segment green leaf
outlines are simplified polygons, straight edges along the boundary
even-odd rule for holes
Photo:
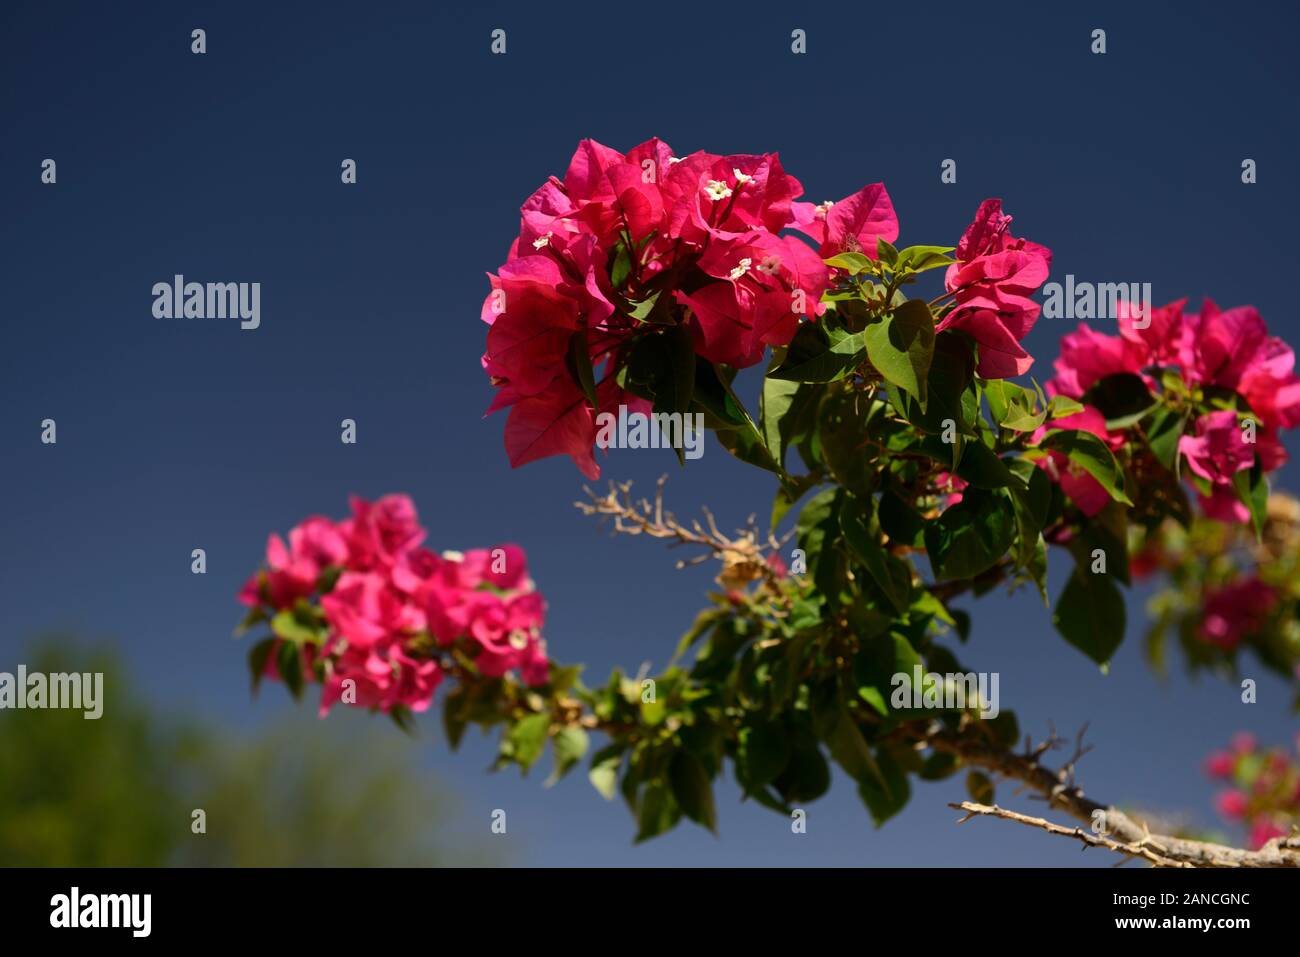
[[[832,475],[846,489],[863,498],[869,497],[875,483],[874,464],[862,445],[867,433],[867,417],[870,410],[870,399],[860,391],[828,391],[819,407],[818,424],[823,456]]]
[[[883,716],[912,709],[893,709],[890,701],[894,688],[895,675],[906,675],[910,686],[916,665],[924,668],[922,660],[909,641],[902,634],[892,633],[865,644],[854,659],[853,674],[859,697],[870,705]]]
[[[599,409],[593,368],[588,345],[586,326],[583,326],[574,332],[570,338],[566,364],[571,377],[578,386],[593,409]]]
[[[613,800],[616,795],[618,771],[622,762],[622,745],[615,744],[610,746],[593,756],[593,762],[588,774],[589,779],[594,788],[607,800]]]
[[[916,398],[924,411],[927,403],[927,380],[935,348],[935,326],[929,308],[924,300],[912,299],[901,304],[879,321],[868,326],[863,333],[867,355],[873,365],[885,379]]]
[[[1011,403],[1007,418],[1001,423],[1002,427],[1013,431],[1024,432],[1032,432],[1036,430],[1043,424],[1047,417],[1047,410],[1041,410],[1035,413],[1031,413],[1023,408],[1017,403]]]
[[[416,726],[414,716],[410,708],[404,705],[399,704],[391,707],[388,713],[390,719],[405,735],[414,736],[416,732]]]
[[[871,259],[862,253],[849,251],[824,260],[825,264],[831,267],[845,270],[851,275],[855,276],[865,271],[871,271],[873,265]]]
[[[667,784],[661,781],[651,781],[645,787],[640,798],[638,812],[639,829],[634,842],[638,843],[656,836],[672,828],[680,817],[680,811]]]
[[[774,780],[784,771],[790,760],[792,749],[784,728],[773,723],[758,723],[741,729],[738,742],[737,759],[738,776],[747,789],[761,788]]]
[[[275,638],[266,638],[256,643],[250,650],[248,656],[248,662],[250,671],[252,691],[257,691],[264,676],[267,664],[275,645]]]
[[[1025,484],[1013,483],[1010,488],[1017,526],[1016,562],[1034,581],[1045,604],[1049,602],[1046,588],[1047,561],[1045,544],[1041,531],[1045,523],[1052,492],[1050,481],[1043,470],[1024,460],[1016,460],[1013,471]]]
[[[261,605],[250,608],[234,630],[234,637],[240,637],[256,625],[267,620],[266,610]]]
[[[779,449],[784,452],[781,434],[781,420],[789,411],[800,386],[798,382],[770,378],[765,378],[759,404],[759,425],[765,444],[769,450]]]
[[[988,776],[981,772],[973,770],[968,773],[966,780],[966,789],[972,800],[978,803],[989,805],[994,804],[995,794],[993,782]]]
[[[1041,441],[1041,447],[1061,452],[1073,463],[1085,470],[1103,486],[1113,499],[1131,506],[1132,502],[1125,492],[1124,473],[1111,451],[1103,440],[1089,432],[1075,429],[1050,431]]]
[[[1099,549],[1105,556],[1105,571],[1125,585],[1131,584],[1128,551],[1129,510],[1112,500],[1087,522],[1083,523],[1077,534],[1069,541],[1068,546],[1078,567],[1088,569],[1090,575],[1095,552]]]
[[[878,520],[882,529],[892,541],[912,547],[923,547],[923,536],[925,521],[917,511],[892,492],[886,491],[880,497],[878,509]]]
[[[879,777],[870,777],[859,780],[859,795],[866,805],[877,828],[907,805],[910,795],[910,786],[906,773],[888,752],[882,749],[877,752],[877,763],[880,773]]]
[[[1156,411],[1147,429],[1147,440],[1152,453],[1163,466],[1177,475],[1179,462],[1179,443],[1191,413],[1180,413],[1172,409],[1165,408]]]
[[[278,648],[276,662],[279,675],[295,699],[300,699],[304,688],[304,680],[300,654],[298,646],[289,641],[283,641]]]
[[[706,609],[698,613],[691,627],[682,635],[670,664],[676,663],[705,633],[728,613],[715,607]]]
[[[984,489],[994,489],[1016,484],[1016,480],[1004,461],[979,440],[968,443],[956,471],[958,475],[972,485]]]
[[[895,268],[897,272],[919,273],[931,269],[950,265],[955,261],[948,254],[954,251],[954,247],[930,246],[910,246],[898,252]]]
[[[1262,536],[1263,525],[1267,517],[1267,509],[1269,492],[1267,479],[1257,458],[1255,463],[1250,469],[1237,472],[1233,477],[1233,485],[1238,498],[1249,511],[1253,527],[1257,537]]]
[[[581,761],[586,752],[589,742],[587,732],[580,727],[565,727],[560,729],[552,739],[552,745],[555,761],[555,768],[547,782],[548,786],[559,780],[577,763]]]
[[[744,413],[735,402],[721,376],[719,369],[712,362],[696,362],[696,379],[693,394],[693,411],[703,412],[707,427],[718,429],[745,429],[748,424]]]
[[[706,424],[715,429],[718,442],[736,458],[784,477],[783,469],[763,441],[763,436],[730,392],[729,384],[736,371],[723,366],[700,361],[696,366],[694,402],[704,412]]]
[[[791,756],[786,768],[772,784],[787,802],[809,802],[821,796],[829,789],[831,778],[829,766],[821,751],[810,737],[801,737],[792,741]]]
[[[877,249],[878,259],[891,267],[895,267],[898,261],[899,254],[897,249],[889,242],[882,237],[878,237],[877,242]]]
[[[937,335],[927,383],[927,406],[923,409],[917,400],[891,383],[887,386],[891,403],[908,422],[931,434],[943,433],[947,421],[955,422],[958,438],[953,452],[959,453],[962,445],[962,436],[973,437],[977,436],[976,423],[980,415],[979,385],[974,379],[975,357],[973,350],[959,332],[945,331]]]
[[[883,777],[869,746],[847,709],[841,709],[827,735],[826,742],[833,758],[856,781],[872,780],[885,787]]]
[[[1016,524],[1012,505],[1005,494],[971,487],[965,491],[961,502],[949,508],[938,518],[927,523],[925,534],[926,547],[936,580],[973,578],[994,565],[1004,556],[1015,538]]]
[[[1055,419],[1067,417],[1084,411],[1084,405],[1069,397],[1062,395],[1056,395],[1051,398],[1048,408],[1049,417]]]
[[[623,288],[631,272],[632,260],[626,242],[620,240],[615,249],[609,269],[611,284],[616,289]]]
[[[814,582],[832,599],[837,595],[842,579],[843,564],[834,546],[840,534],[838,511],[845,493],[837,488],[828,488],[819,493],[806,503],[800,513],[796,526],[798,543],[805,553],[806,567]]]
[[[995,423],[1002,424],[1010,416],[1013,404],[1023,410],[1034,410],[1037,406],[1036,396],[1033,392],[1005,379],[994,379],[983,382],[984,393],[987,398],[990,412]]]
[[[710,778],[702,762],[690,751],[683,749],[675,752],[669,767],[669,780],[674,798],[685,815],[691,820],[716,833],[716,814]]]
[[[655,411],[672,413],[689,411],[693,397],[696,379],[695,371],[696,357],[690,331],[686,325],[680,324],[661,334],[667,345],[667,364],[655,381]]]
[[[1105,666],[1123,640],[1126,618],[1126,611],[1123,597],[1112,577],[1104,574],[1093,574],[1085,568],[1076,567],[1059,598],[1052,616],[1054,626],[1065,639],[1100,665]]]
[[[1019,723],[1014,710],[1003,709],[996,717],[984,720],[984,725],[987,730],[992,733],[994,740],[1005,748],[1014,748],[1020,741]]]
[[[459,689],[452,692],[445,697],[443,707],[443,728],[451,750],[457,750],[462,739],[468,723],[467,710],[467,693],[463,690]]]
[[[833,344],[828,343],[827,348],[818,354],[791,362],[795,358],[792,353],[782,366],[768,373],[769,378],[806,383],[835,381],[843,378],[860,365],[866,355],[866,348],[862,332],[846,336]]]
[[[627,310],[627,314],[632,318],[643,322],[648,320],[656,305],[660,297],[660,291],[656,291],[651,296],[644,300],[630,304],[631,308]]]
[[[545,746],[550,720],[549,714],[540,713],[528,715],[514,724],[507,732],[506,741],[509,745],[508,753],[525,771],[540,758]]]
[[[885,551],[875,532],[871,502],[849,497],[840,511],[840,525],[846,541],[852,551],[866,569],[896,614],[902,615],[910,605],[911,577],[909,565]]]
[[[314,642],[317,638],[317,630],[301,621],[293,609],[285,609],[280,611],[272,618],[271,627],[274,633],[279,637],[291,643],[300,644],[307,642]]]

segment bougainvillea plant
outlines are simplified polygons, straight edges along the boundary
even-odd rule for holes
[[[1287,836],[1300,820],[1300,735],[1296,739],[1294,752],[1289,754],[1282,747],[1261,751],[1253,735],[1241,733],[1233,738],[1230,749],[1213,753],[1205,760],[1208,776],[1225,784],[1216,801],[1217,810],[1226,819],[1247,828],[1250,847],[1258,849],[1274,839]]]
[[[1081,327],[1064,338],[1053,376],[1043,387],[1027,376],[1034,361],[1021,344],[1041,312],[1032,295],[1049,277],[1051,250],[1015,235],[998,199],[985,200],[947,245],[899,245],[900,224],[885,186],[876,182],[837,202],[810,203],[775,155],[677,155],[654,139],[623,154],[589,140],[580,144],[562,180],[553,176],[523,203],[520,229],[484,300],[485,370],[496,392],[490,411],[508,408],[504,442],[512,465],[567,454],[587,478],[597,478],[598,415],[622,409],[652,417],[695,415],[733,457],[773,475],[772,530],[793,518],[792,543],[754,526],[726,535],[711,520],[684,522],[618,484],[579,505],[622,530],[690,545],[720,562],[719,585],[661,673],[583,684],[579,668],[550,661],[540,634],[544,607],[516,546],[435,555],[404,496],[355,503],[347,520],[310,519],[268,545],[266,565],[245,587],[246,627],[268,621],[272,632],[250,655],[254,675],[322,685],[322,711],[339,702],[387,712],[403,724],[440,694],[446,735],[455,747],[468,723],[500,728],[500,764],[534,765],[550,741],[559,775],[579,761],[599,732],[589,775],[602,794],[626,800],[643,840],[688,819],[715,829],[714,779],[730,773],[748,798],[789,816],[828,790],[832,761],[850,775],[877,825],[907,804],[912,782],[967,773],[967,814],[995,814],[1046,825],[991,805],[992,775],[1016,779],[1090,827],[1073,836],[1157,864],[1298,864],[1300,839],[1274,833],[1252,851],[1150,834],[1139,820],[1083,796],[1071,759],[1055,770],[1041,762],[1057,738],[1023,746],[1014,713],[952,688],[970,673],[957,658],[974,634],[962,602],[998,586],[1037,590],[1066,641],[1104,668],[1125,635],[1125,589],[1136,575],[1163,574],[1153,639],[1175,627],[1192,665],[1232,673],[1243,653],[1297,681],[1295,509],[1269,494],[1268,475],[1286,459],[1278,434],[1300,422],[1300,385],[1292,354],[1253,309],[1119,303],[1116,335]],[[1053,546],[1075,565],[1062,591],[1049,597],[1045,571]],[[765,364],[756,402],[744,403],[736,386],[738,370]],[[899,675],[922,684],[899,696]]]

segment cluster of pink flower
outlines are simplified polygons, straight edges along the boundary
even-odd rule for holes
[[[1239,578],[1226,584],[1207,588],[1204,595],[1201,620],[1196,631],[1202,639],[1227,651],[1232,651],[1247,637],[1261,630],[1276,608],[1279,596],[1276,590],[1252,575]]]
[[[1245,824],[1249,829],[1251,847],[1257,849],[1272,838],[1288,835],[1295,824],[1300,822],[1300,765],[1281,748],[1260,751],[1253,735],[1244,732],[1235,735],[1230,750],[1212,753],[1206,761],[1206,772],[1211,778],[1231,782],[1233,786],[1219,793],[1216,803],[1217,811],[1228,820]],[[1300,754],[1300,735],[1295,746]]]
[[[1206,398],[1235,393],[1247,402],[1256,424],[1245,430],[1237,413],[1228,407],[1203,412],[1179,441],[1179,450],[1192,474],[1204,481],[1198,496],[1205,514],[1223,521],[1244,522],[1250,517],[1233,490],[1233,475],[1259,462],[1265,472],[1283,465],[1287,457],[1276,433],[1300,424],[1300,377],[1294,373],[1295,354],[1282,340],[1269,335],[1264,321],[1252,306],[1222,310],[1207,300],[1200,313],[1184,312],[1185,299],[1161,307],[1150,309],[1147,316],[1131,305],[1121,309],[1118,336],[1103,335],[1084,324],[1063,338],[1055,376],[1047,385],[1049,393],[1080,399],[1104,377],[1126,373],[1140,377],[1154,394],[1162,387],[1156,372],[1171,369],[1189,390],[1199,390]],[[1083,428],[1115,444],[1100,413],[1090,407],[1072,423],[1058,422],[1063,427]],[[1088,503],[1100,508],[1105,502],[1096,496]]]
[[[1002,211],[1000,199],[988,199],[981,204],[971,225],[966,229],[955,250],[956,263],[949,267],[945,276],[945,289],[954,296],[954,308],[937,324],[937,330],[955,329],[965,332],[978,343],[978,374],[986,379],[1009,378],[1028,372],[1034,359],[1019,345],[1039,316],[1040,306],[1028,297],[1047,280],[1052,256],[1049,248],[1011,235],[1009,229],[1012,217]]]
[[[812,321],[826,311],[821,297],[836,274],[823,260],[849,250],[876,259],[878,240],[895,241],[900,225],[883,184],[871,184],[839,202],[801,203],[802,184],[784,171],[776,154],[721,156],[700,151],[678,159],[666,144],[654,138],[623,154],[588,139],[581,142],[562,181],[553,176],[521,206],[521,227],[483,305],[482,319],[490,325],[483,364],[498,392],[488,412],[512,406],[505,433],[507,453],[515,466],[549,455],[568,454],[589,478],[600,474],[592,452],[596,428],[589,397],[570,367],[576,348],[602,374],[594,396],[601,409],[645,409],[645,403],[621,390],[612,374],[625,364],[635,333],[686,322],[697,356],[739,369],[759,362],[767,346],[789,344],[802,320]],[[1001,377],[1023,373],[1032,361],[1019,345],[1040,311],[1027,295],[1045,280],[1050,253],[1044,247],[1012,238],[998,201],[989,200],[963,237],[946,281],[956,305],[939,326],[964,330],[981,344],[981,375]],[[803,233],[818,244],[816,251],[796,235],[777,235],[788,227]]]
[[[528,577],[524,552],[517,545],[438,555],[422,546],[426,533],[408,496],[389,494],[372,503],[353,497],[351,518],[336,522],[324,517],[309,517],[289,532],[287,545],[276,533],[268,538],[265,568],[249,579],[238,597],[245,605],[274,613],[303,609],[323,622],[323,641],[302,643],[304,675],[322,680],[321,714],[337,702],[389,711],[400,705],[417,712],[427,709],[443,674],[435,652],[465,638],[477,670],[492,678],[516,669],[530,686],[547,681],[549,665],[540,631],[546,605]],[[277,676],[275,650],[268,658],[267,675]]]

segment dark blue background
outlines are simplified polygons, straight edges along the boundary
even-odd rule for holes
[[[900,215],[903,243],[954,243],[982,197],[1002,196],[1019,232],[1054,249],[1054,278],[1153,282],[1157,302],[1185,295],[1258,305],[1276,333],[1300,341],[1290,263],[1298,206],[1294,4],[784,4],[491,4],[452,13],[432,4],[9,4],[0,15],[0,262],[4,263],[2,309],[0,668],[11,670],[30,636],[58,626],[105,638],[121,647],[155,699],[243,727],[280,720],[291,706],[277,688],[250,704],[233,594],[261,557],[265,535],[311,513],[344,514],[347,495],[413,494],[437,549],[520,541],[551,606],[547,632],[554,656],[589,663],[589,677],[666,659],[710,583],[707,571],[679,572],[655,543],[611,538],[570,508],[582,480],[566,459],[510,470],[502,446],[503,417],[480,419],[492,393],[481,372],[483,275],[502,261],[523,199],[589,135],[622,150],[657,134],[681,153],[776,151],[817,202],[884,179]],[[953,826],[961,779],[919,787],[908,810],[877,833],[845,780],[812,809],[807,835],[722,788],[720,840],[690,825],[638,849],[624,807],[603,802],[578,774],[550,791],[512,774],[487,775],[488,742],[449,756],[430,718],[413,750],[463,790],[472,826],[505,807],[515,859],[529,863],[1112,864],[1110,859],[1003,822]],[[1132,600],[1128,640],[1106,677],[1054,634],[1043,605],[1027,594],[983,600],[966,662],[1002,676],[1002,699],[1034,734],[1093,722],[1082,780],[1097,797],[1212,815],[1200,758],[1240,727],[1281,743],[1294,731],[1281,682],[1261,679],[1261,703],[1242,707],[1233,683],[1153,679],[1140,659],[1141,600]],[[613,452],[605,474],[649,484],[668,470],[670,503],[683,515],[710,503],[728,525],[768,510],[772,484],[713,445],[683,472],[666,452]],[[261,281],[263,325],[153,319],[150,286],[178,272],[195,281]],[[1044,380],[1067,322],[1043,320],[1027,342]],[[489,55],[490,30],[508,30],[508,55]],[[342,158],[359,161],[359,185],[340,185]],[[358,445],[339,443],[342,418],[358,420]],[[43,158],[58,160],[58,185],[38,182]],[[1241,185],[1242,158],[1258,160],[1259,184]],[[58,445],[39,443],[40,421],[57,419]],[[207,549],[209,574],[190,574],[193,547]],[[1089,53],[1092,28],[1108,30],[1108,53]],[[192,28],[207,29],[208,54],[190,54]],[[808,31],[808,55],[789,53],[794,27]],[[957,159],[958,184],[940,184],[939,163]]]

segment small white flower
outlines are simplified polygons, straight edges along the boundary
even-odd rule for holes
[[[817,219],[825,219],[830,209],[834,204],[833,201],[827,200],[815,207],[816,212],[815,214]]]
[[[441,556],[444,560],[452,562],[463,562],[465,558],[464,552],[462,552],[451,550],[446,550],[441,553]]]
[[[736,180],[739,187],[753,181],[754,177],[743,173],[737,168],[733,168],[733,175]]]
[[[671,164],[675,164],[682,161],[681,157],[671,156],[668,161]]]
[[[739,265],[731,270],[730,275],[731,280],[737,280],[748,272],[752,264],[752,258],[746,257],[739,260]]]
[[[732,194],[732,190],[724,181],[716,180],[711,180],[704,190],[712,200],[717,201],[730,197]]]
[[[528,642],[528,637],[522,630],[516,629],[510,633],[508,640],[511,646],[517,650],[523,650],[527,648]]]
[[[545,235],[534,240],[532,244],[534,248],[539,250],[548,245],[553,233],[548,231]]]
[[[768,276],[774,276],[779,272],[782,264],[780,258],[775,255],[769,255],[763,259],[757,267],[759,271]]]

